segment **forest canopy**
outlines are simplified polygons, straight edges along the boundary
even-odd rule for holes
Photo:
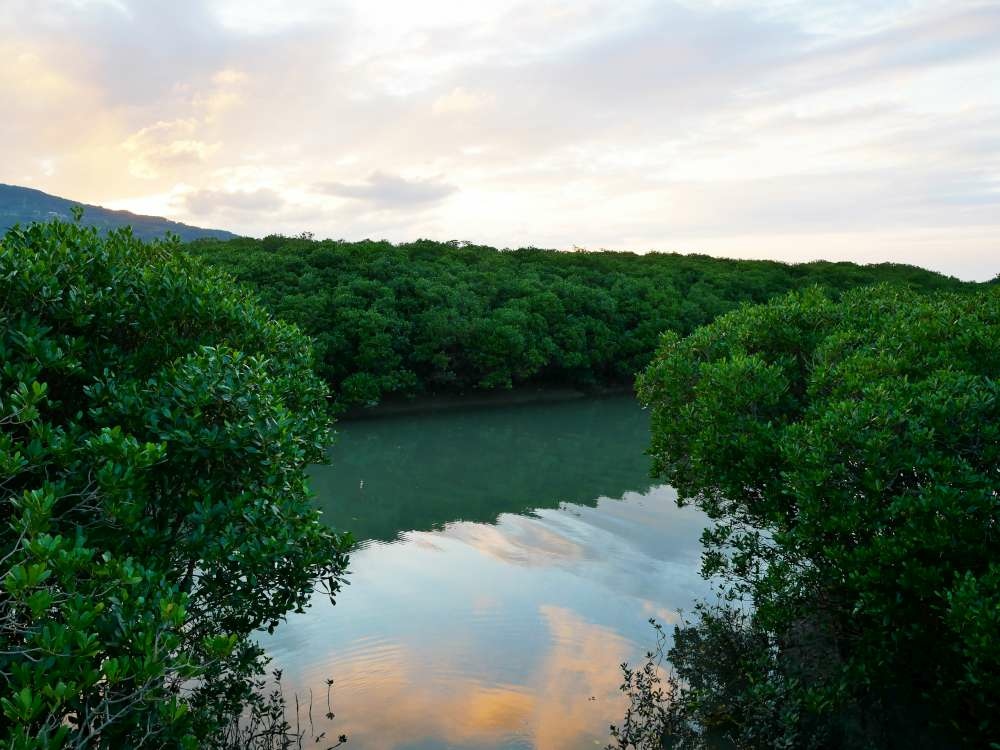
[[[274,315],[296,324],[315,339],[319,372],[343,404],[370,404],[392,394],[434,393],[511,387],[520,384],[594,386],[631,383],[635,374],[649,363],[661,331],[670,330],[683,335],[744,303],[759,303],[793,290],[819,284],[835,294],[863,285],[887,281],[923,290],[957,289],[966,286],[954,279],[911,266],[888,264],[866,266],[825,262],[791,265],[766,261],[727,260],[698,255],[550,251],[530,247],[514,250],[422,240],[411,243],[320,241],[271,235],[263,239],[203,240],[185,246],[187,250],[254,287]]]

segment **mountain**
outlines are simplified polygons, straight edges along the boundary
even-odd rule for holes
[[[51,195],[34,189],[0,183],[0,235],[15,224],[25,225],[33,221],[45,221],[55,217],[68,220],[72,218],[71,207],[80,205],[84,210],[82,222],[106,231],[129,225],[137,237],[144,239],[162,238],[168,231],[177,235],[185,242],[200,238],[232,239],[238,236],[224,230],[200,228],[159,217],[136,214],[128,211],[117,211],[82,203]]]

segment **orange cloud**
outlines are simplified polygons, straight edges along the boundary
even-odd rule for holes
[[[327,675],[335,679],[333,698],[334,721],[317,720],[317,729],[333,736],[346,732],[359,746],[372,750],[389,750],[421,740],[450,746],[491,745],[518,738],[541,750],[570,750],[606,740],[609,718],[620,716],[624,707],[617,665],[634,650],[627,640],[610,629],[587,621],[575,612],[561,607],[542,605],[539,612],[547,630],[550,644],[542,659],[519,683],[490,683],[480,677],[476,659],[477,648],[488,648],[489,644],[438,643],[416,652],[392,640],[368,639],[355,643],[349,653],[333,654],[329,675],[314,667],[302,675],[289,675],[300,685],[313,687],[313,719],[326,712],[323,686]]]

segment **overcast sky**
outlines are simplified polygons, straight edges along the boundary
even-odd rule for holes
[[[254,235],[311,231],[318,237],[465,240],[502,246],[683,251],[800,261],[818,258],[906,262],[982,280],[1000,274],[1000,3],[953,0],[706,0],[354,1],[0,0],[0,182],[28,185],[66,197]]]

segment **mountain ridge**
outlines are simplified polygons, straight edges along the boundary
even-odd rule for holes
[[[15,185],[0,183],[0,234],[16,224],[24,225],[36,221],[45,221],[56,217],[67,220],[72,219],[72,207],[79,206],[84,209],[82,223],[106,231],[131,225],[134,235],[145,240],[161,238],[168,232],[178,235],[182,241],[186,242],[201,238],[232,239],[239,236],[226,230],[197,227],[157,216],[138,214],[124,210],[114,210],[49,194],[37,189]]]

